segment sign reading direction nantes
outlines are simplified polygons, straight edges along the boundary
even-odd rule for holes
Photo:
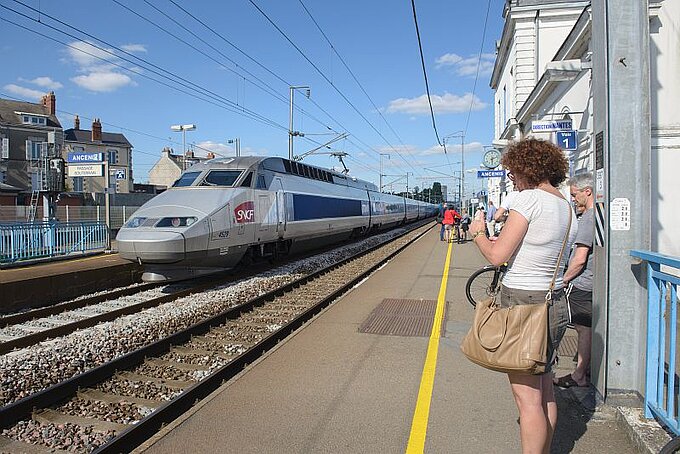
[[[540,132],[550,132],[559,131],[572,130],[572,120],[568,119],[569,120],[536,120],[532,121],[531,129],[533,133]]]

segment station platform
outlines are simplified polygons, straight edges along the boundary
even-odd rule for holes
[[[142,269],[139,265],[123,259],[116,253],[102,253],[100,254],[66,258],[59,260],[17,266],[0,270],[0,313],[6,313],[18,310],[42,306],[74,298],[81,295],[104,290],[108,288],[126,286],[141,280]]]
[[[463,292],[468,276],[485,263],[473,242],[449,245],[439,241],[438,229],[431,230],[374,274],[256,362],[134,451],[148,453],[207,452],[270,453],[377,453],[396,452],[461,453],[521,453],[517,410],[505,375],[484,369],[469,362],[458,348],[471,323],[473,311]],[[558,392],[559,421],[551,452],[593,453],[598,452],[639,453],[615,415],[606,408],[586,409],[565,391]],[[435,307],[439,299],[446,308],[440,336],[414,328],[415,323],[402,318],[401,323],[415,329],[399,334],[398,323],[374,324],[364,323],[385,300],[392,300],[392,314],[399,317],[415,307]],[[559,375],[571,371],[573,351],[565,353]]]

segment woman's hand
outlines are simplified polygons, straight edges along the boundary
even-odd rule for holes
[[[486,228],[484,221],[477,219],[475,219],[470,225],[470,233],[474,235],[476,232],[480,231],[484,231]]]

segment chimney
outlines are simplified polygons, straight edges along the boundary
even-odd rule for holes
[[[170,157],[172,153],[173,150],[169,147],[164,147],[162,151],[162,155],[167,156],[165,157]]]
[[[50,91],[48,94],[43,96],[42,99],[42,103],[43,107],[47,108],[49,116],[50,115],[55,115],[56,113],[56,97],[53,91]]]
[[[215,154],[212,152],[208,152],[207,154],[207,158],[208,160],[213,159],[215,158]]]
[[[92,125],[91,138],[93,142],[99,141],[99,143],[102,139],[102,129],[100,121],[97,117],[93,121]]]
[[[75,115],[74,122],[74,128],[75,130],[79,130],[80,128],[80,120],[78,115]]]

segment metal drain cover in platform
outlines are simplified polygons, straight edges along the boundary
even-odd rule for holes
[[[362,333],[385,335],[429,337],[433,326],[437,302],[433,300],[411,299],[384,299],[371,313],[357,330]],[[446,326],[444,321],[441,326]]]

